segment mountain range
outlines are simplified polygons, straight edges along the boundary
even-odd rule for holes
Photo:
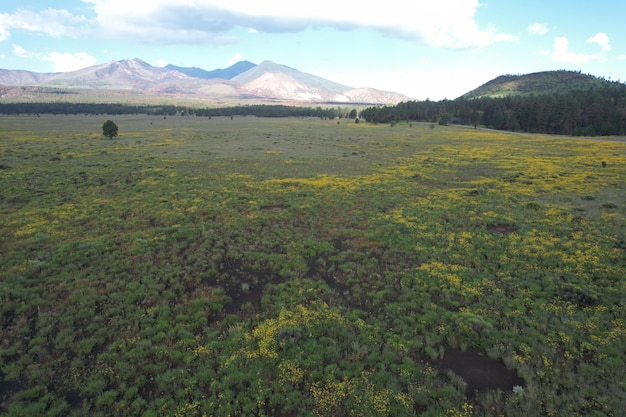
[[[227,68],[208,71],[200,68],[169,65],[165,67],[155,67],[137,58],[118,61],[113,61],[71,72],[41,73],[22,70],[0,69],[0,84],[9,87],[33,87],[62,89],[74,91],[83,90],[129,91],[148,95],[216,99],[251,99],[272,102],[309,103],[335,103],[394,104],[411,98],[397,93],[368,88],[355,88],[341,84],[270,61],[264,61],[257,65],[248,61],[241,61]]]

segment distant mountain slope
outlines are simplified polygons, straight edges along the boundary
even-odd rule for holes
[[[33,85],[38,83],[47,78],[50,74],[39,73],[23,70],[12,70],[0,69],[0,84],[11,86],[20,86]]]
[[[340,93],[352,88],[347,86],[310,74],[299,71],[284,65],[278,64],[271,61],[263,61],[263,62],[247,71],[233,78],[232,81],[244,84],[252,81],[268,73],[283,74],[300,83],[309,87],[327,91],[333,93]]]
[[[540,72],[522,75],[506,75],[500,76],[461,96],[465,98],[494,97],[500,97],[512,95],[545,94],[575,90],[585,90],[591,87],[600,87],[608,82],[591,75],[582,74],[579,72],[560,70],[558,71],[550,71]]]
[[[216,69],[211,71],[207,71],[201,68],[193,67],[181,67],[173,65],[167,65],[166,68],[181,72],[191,77],[206,79],[221,79],[230,80],[238,75],[247,71],[256,66],[257,65],[249,61],[240,61],[224,69]]]
[[[252,79],[248,82],[242,85],[241,92],[251,97],[264,97],[272,99],[286,99],[294,101],[330,101],[332,96],[328,92],[313,86],[302,83],[287,74],[272,72],[257,73],[258,77]]]
[[[26,71],[0,70],[0,85],[11,87],[48,88],[66,89],[74,91],[89,90],[95,93],[99,90],[115,90],[148,96],[170,96],[219,100],[226,99],[253,99],[259,101],[297,103],[326,103],[331,102],[369,104],[392,104],[408,100],[406,96],[395,93],[368,88],[355,89],[329,80],[269,61],[256,65],[248,61],[243,61],[224,69],[208,71],[198,68],[187,68],[172,66],[154,67],[139,58],[111,62],[82,69],[77,71],[56,73],[37,73]],[[19,92],[11,90],[11,98]]]
[[[121,61],[113,61],[103,64],[85,68],[77,71],[53,73],[37,73],[23,74],[19,79],[10,76],[10,70],[5,78],[0,73],[0,84],[15,86],[39,86],[63,88],[75,88],[129,90],[129,89],[144,90],[158,84],[182,82],[190,78],[185,74],[165,68],[154,67],[139,59],[135,58]]]

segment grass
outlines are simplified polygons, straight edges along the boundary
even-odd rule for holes
[[[339,415],[525,415],[620,415],[626,403],[624,392],[626,190],[626,144],[485,131],[420,124],[372,125],[331,120],[122,116],[43,116],[0,117],[0,255],[4,262],[0,274],[0,412],[7,415]],[[494,386],[473,378],[496,367],[496,361],[513,374]],[[102,123],[110,117],[121,129],[113,141],[102,136]],[[441,369],[441,363],[459,363],[454,356],[477,359],[466,368]]]

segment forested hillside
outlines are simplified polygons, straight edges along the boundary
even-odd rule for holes
[[[395,106],[371,107],[362,111],[361,115],[366,121],[376,123],[387,123],[403,120],[436,122],[442,124],[454,123],[487,127],[501,130],[581,136],[623,135],[626,131],[626,84],[604,81],[598,86],[590,86],[586,83],[584,90],[573,86],[571,90],[548,93],[518,93],[495,97],[484,96],[477,98],[460,97],[454,100],[411,102],[400,103]]]
[[[557,70],[559,71],[546,71],[522,75],[518,74],[509,74],[500,76],[463,95],[464,98],[500,97],[511,95],[544,94],[559,93],[574,90],[586,90],[603,86],[608,82],[604,79],[576,71]]]

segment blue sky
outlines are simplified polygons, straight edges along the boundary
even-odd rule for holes
[[[626,2],[611,0],[484,0],[390,0],[373,3],[351,0],[302,2],[278,0],[58,0],[3,0],[0,4],[0,68],[48,72],[69,71],[114,60],[140,58],[155,66],[169,64],[200,67],[209,70],[227,67],[240,59],[258,63],[269,60],[354,87],[371,87],[402,93],[417,100],[455,98],[502,74],[519,74],[558,69],[574,70],[614,80],[626,81],[626,33],[623,20],[626,15]]]

